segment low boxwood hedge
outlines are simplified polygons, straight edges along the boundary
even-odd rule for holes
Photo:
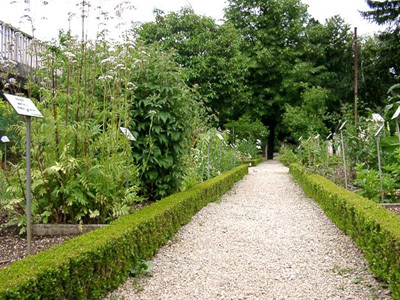
[[[377,277],[388,283],[393,295],[393,299],[400,299],[400,218],[374,202],[338,186],[327,179],[319,175],[309,173],[304,167],[297,164],[290,164],[290,171],[296,180],[298,180],[305,192],[317,202],[322,208],[330,219],[341,229],[354,239],[362,250],[366,259],[370,263],[370,268]]]
[[[258,158],[252,159],[250,162],[252,166],[256,166],[265,160],[261,157]]]
[[[256,166],[265,160],[261,157],[256,157],[258,158],[255,158],[243,161],[243,163],[249,164],[254,167],[255,166]]]
[[[111,223],[107,227],[93,231],[35,255],[14,263],[4,269],[0,270],[0,299],[96,299],[119,286],[128,276],[130,271],[136,267],[139,261],[151,258],[162,245],[183,225],[190,221],[193,215],[210,202],[216,200],[233,186],[233,184],[248,173],[248,165],[241,165],[212,179],[204,182],[186,191],[169,196],[131,215],[122,217]]]

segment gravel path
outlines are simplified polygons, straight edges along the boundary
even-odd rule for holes
[[[298,185],[292,180],[287,168],[275,161],[268,161],[250,169],[249,174],[217,203],[211,203],[196,215],[154,258],[154,277],[146,277],[139,280],[129,279],[116,291],[109,295],[107,299],[214,299],[391,299],[389,291],[381,287],[368,270],[361,252],[351,239],[335,227],[314,201],[306,196]]]

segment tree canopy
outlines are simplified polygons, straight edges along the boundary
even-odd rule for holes
[[[234,27],[227,23],[219,25],[211,18],[197,15],[189,8],[183,8],[179,11],[166,14],[159,10],[155,10],[155,22],[144,23],[138,31],[139,39],[147,44],[158,43],[162,49],[175,51],[175,59],[184,69],[189,86],[196,89],[202,101],[206,102],[212,113],[217,114],[219,118],[219,125],[224,124],[229,119],[238,117],[237,112],[241,110],[243,103],[247,101],[244,80],[248,72],[248,60],[246,56],[241,50],[241,39]]]

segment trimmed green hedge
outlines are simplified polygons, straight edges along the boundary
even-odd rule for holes
[[[248,165],[242,165],[200,184],[188,190],[165,198],[131,215],[122,217],[115,221],[105,228],[93,231],[35,255],[14,263],[8,267],[0,271],[0,299],[96,299],[119,286],[128,276],[130,270],[134,268],[140,260],[151,258],[164,243],[183,225],[189,222],[194,214],[210,202],[215,201],[248,173]]]
[[[256,166],[265,160],[261,157],[253,159],[250,161],[252,166]]]
[[[243,161],[243,163],[250,164],[252,165],[250,166],[254,166],[253,167],[258,165],[259,164],[265,160],[261,157],[257,157],[259,158],[250,159],[250,160]]]
[[[393,299],[400,299],[400,217],[391,212],[389,212],[378,204],[336,185],[327,179],[319,175],[310,173],[303,167],[297,164],[290,164],[290,171],[293,175],[295,179],[299,181],[304,191],[320,205],[330,219],[341,229],[354,239],[363,251],[366,259],[369,263],[371,269],[376,276],[388,283],[393,295]]]

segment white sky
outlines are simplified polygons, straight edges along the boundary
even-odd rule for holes
[[[0,0],[0,20],[9,23],[18,28],[30,34],[32,33],[32,28],[29,22],[25,19],[21,19],[21,16],[28,14],[33,18],[36,29],[35,36],[43,40],[50,40],[57,37],[59,29],[68,30],[70,25],[73,35],[81,35],[81,12],[76,4],[80,0],[46,0],[50,3],[45,6],[41,5],[42,0]],[[223,19],[223,9],[226,5],[225,0],[134,0],[127,1],[136,8],[133,10],[126,9],[118,21],[115,15],[113,8],[124,0],[92,0],[89,12],[89,18],[85,23],[86,28],[85,31],[89,38],[94,38],[98,29],[105,28],[97,18],[102,10],[110,13],[114,20],[108,22],[107,29],[111,32],[113,37],[117,37],[121,29],[130,27],[131,22],[141,22],[153,20],[153,8],[159,8],[166,12],[179,10],[182,6],[191,6],[197,14],[210,16],[217,20]],[[358,27],[359,34],[371,34],[379,30],[379,27],[366,21],[359,15],[358,10],[364,10],[368,9],[365,0],[301,0],[305,3],[309,5],[309,13],[314,17],[324,23],[325,19],[337,14],[341,15],[352,27]],[[69,23],[68,19],[68,13],[76,13]],[[25,11],[28,6],[25,2],[30,2],[31,12]],[[117,24],[123,22],[120,20],[124,20],[124,24],[120,25],[119,29],[116,28]]]

